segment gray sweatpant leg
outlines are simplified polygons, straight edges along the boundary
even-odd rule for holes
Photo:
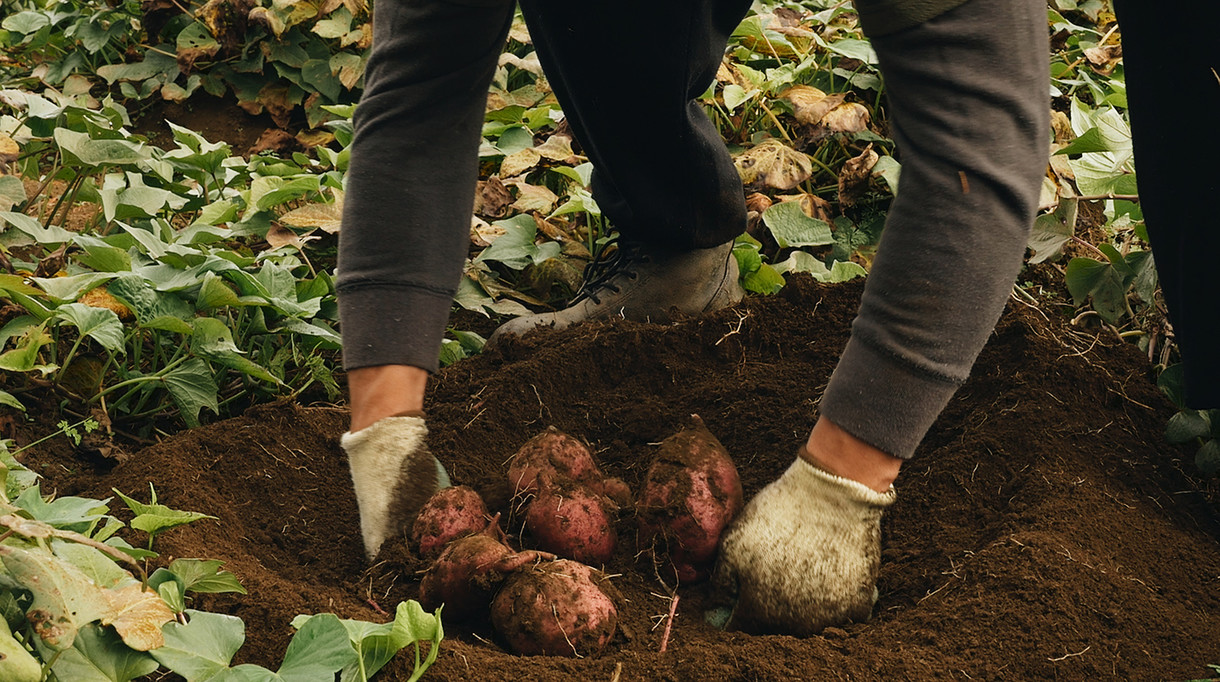
[[[850,338],[821,402],[820,413],[855,436],[892,455],[908,458],[965,378],[998,319],[1020,267],[1047,162],[1049,143],[1048,35],[1044,0],[972,0],[914,28],[872,37],[885,80],[892,126],[903,166],[900,184]]]

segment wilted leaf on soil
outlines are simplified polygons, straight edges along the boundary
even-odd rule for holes
[[[551,136],[541,144],[535,147],[535,151],[543,157],[553,161],[564,161],[574,156],[574,153],[571,147],[571,138],[565,135],[556,134]]]
[[[793,106],[794,115],[800,123],[811,124],[817,124],[829,112],[844,102],[846,94],[842,93],[828,95],[819,89],[808,85],[796,85],[784,92],[783,97],[789,100]]]
[[[1122,57],[1122,52],[1121,45],[1116,44],[1086,48],[1083,52],[1085,58],[1094,69],[1103,74],[1109,74],[1115,67]]]
[[[867,189],[873,168],[880,158],[878,154],[872,149],[873,146],[871,142],[860,154],[844,162],[839,174],[838,183],[839,203],[845,206],[852,206]]]
[[[470,240],[473,245],[482,248],[489,246],[497,238],[506,233],[504,227],[493,225],[473,214],[470,232]]]
[[[335,201],[331,203],[312,203],[287,212],[280,216],[281,222],[297,227],[313,227],[321,229],[331,235],[340,231],[344,199],[341,190],[333,190],[335,194]]]
[[[497,175],[493,175],[486,180],[478,182],[475,198],[474,214],[495,218],[500,218],[507,215],[507,209],[514,199],[511,193]]]
[[[792,189],[811,177],[813,172],[813,165],[808,156],[791,148],[776,139],[767,140],[739,155],[734,161],[744,183],[748,185],[758,184],[781,190]]]
[[[526,213],[530,212],[547,213],[553,208],[558,200],[557,195],[545,186],[537,185],[532,185],[522,181],[515,181],[508,183],[517,189],[518,195],[516,201],[512,204],[512,208],[519,212]]]
[[[830,202],[816,195],[805,193],[793,195],[780,195],[775,198],[780,202],[795,202],[800,205],[804,213],[809,217],[830,223],[833,219]]]
[[[841,104],[832,109],[821,118],[819,124],[832,133],[844,133],[851,134],[861,132],[867,129],[870,118],[869,112],[863,105],[854,102]]]
[[[519,175],[533,168],[541,159],[540,153],[536,150],[532,148],[526,148],[513,153],[505,157],[501,165],[499,173],[501,177],[507,178]]]
[[[312,231],[299,235],[290,229],[278,223],[273,223],[265,236],[266,241],[273,249],[285,246],[291,246],[298,249],[303,249],[308,241],[319,239],[317,235],[313,235]]]

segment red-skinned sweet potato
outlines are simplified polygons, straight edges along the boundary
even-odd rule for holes
[[[591,450],[585,443],[560,431],[553,426],[526,442],[509,461],[509,483],[514,495],[532,494],[549,485],[558,482],[580,483],[600,493],[602,489],[602,474],[593,459]]]
[[[461,620],[485,611],[506,575],[530,563],[556,558],[553,554],[535,551],[515,552],[505,543],[503,533],[498,526],[498,513],[484,532],[459,538],[448,544],[427,572],[421,582],[419,600],[425,609],[432,610],[444,604],[444,617]]]
[[[432,558],[438,555],[448,543],[458,538],[480,532],[488,526],[488,511],[480,495],[469,486],[451,486],[437,491],[421,509],[413,523],[410,535],[411,545],[423,558]]]
[[[743,505],[743,495],[738,472],[727,452],[697,415],[692,415],[692,425],[662,442],[656,457],[647,474],[637,501],[638,540],[641,551],[652,555],[662,575],[684,583],[696,582],[707,578],[714,563],[721,535]]]
[[[606,590],[612,591],[604,574],[574,561],[558,560],[518,570],[509,577],[492,603],[491,616],[493,626],[513,651],[522,655],[572,656],[595,656],[603,650],[617,630],[618,616],[616,606]]]
[[[613,554],[617,541],[617,535],[613,525],[613,515],[618,509],[611,501],[586,487],[578,485],[554,484],[541,489],[528,507],[525,524],[538,548],[583,563],[598,565],[604,564]]]

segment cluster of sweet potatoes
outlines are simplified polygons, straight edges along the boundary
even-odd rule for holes
[[[411,544],[421,556],[434,559],[421,584],[420,600],[427,609],[445,604],[444,616],[461,619],[490,611],[492,626],[513,651],[522,654],[586,656],[599,654],[617,631],[616,593],[605,574],[595,568],[611,560],[618,542],[616,526],[620,516],[635,515],[639,555],[651,558],[661,579],[686,584],[705,579],[713,566],[720,537],[744,502],[737,470],[725,450],[696,415],[691,426],[663,441],[635,499],[624,480],[603,476],[587,444],[552,427],[528,441],[509,461],[508,482],[513,495],[512,527],[522,526],[522,538],[531,548],[516,552],[500,527],[500,514],[491,515],[475,490],[461,485],[438,492],[421,511],[411,531]]]

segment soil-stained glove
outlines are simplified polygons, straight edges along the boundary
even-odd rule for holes
[[[799,457],[781,477],[766,487],[751,500],[723,538],[713,584],[723,598],[737,598],[727,624],[730,629],[809,636],[831,626],[868,620],[876,597],[876,581],[880,560],[880,520],[883,510],[895,501],[893,488],[882,494],[854,481],[824,472]]]
[[[450,485],[447,472],[426,447],[427,428],[423,416],[395,416],[382,419],[359,431],[345,433],[339,440],[348,457],[359,510],[364,547],[369,561],[375,558],[384,540],[405,529],[433,493]]]

